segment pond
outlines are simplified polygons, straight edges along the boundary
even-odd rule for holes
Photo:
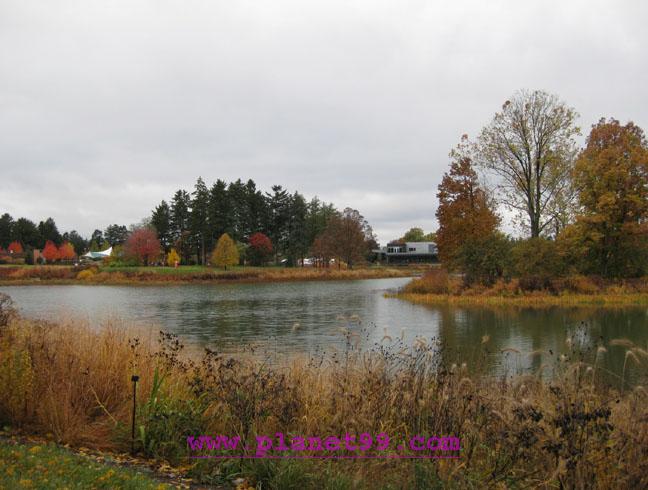
[[[424,306],[384,297],[385,292],[396,290],[410,279],[399,278],[349,281],[295,282],[282,283],[157,286],[1,286],[0,291],[10,295],[23,314],[32,317],[52,319],[69,316],[80,316],[99,326],[105,318],[117,317],[128,322],[178,334],[188,346],[210,348],[228,352],[236,351],[251,344],[261,345],[265,351],[287,354],[301,353],[314,355],[344,349],[346,344],[345,330],[361,334],[357,337],[363,348],[373,349],[402,341],[409,346],[419,337],[442,343],[441,356],[449,363],[466,363],[469,370],[495,375],[511,374],[517,371],[535,372],[559,370],[561,354],[578,359],[580,355],[570,350],[569,343],[584,356],[585,361],[592,362],[598,346],[605,345],[607,352],[599,353],[598,367],[614,382],[623,372],[628,345],[609,345],[613,339],[626,339],[644,350],[648,348],[648,308],[632,307],[614,309],[589,307],[515,308]],[[626,362],[626,380],[643,379],[646,374],[646,358],[641,366]],[[628,344],[624,341],[612,344]]]

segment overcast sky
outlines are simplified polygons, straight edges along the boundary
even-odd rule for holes
[[[62,231],[74,228],[86,235],[111,223],[128,224],[140,221],[161,199],[169,199],[176,188],[191,188],[200,174],[209,185],[216,179],[253,178],[264,191],[276,184],[362,211],[383,243],[412,226],[435,230],[436,188],[448,164],[448,153],[464,132],[474,136],[517,89],[545,89],[577,109],[584,132],[603,115],[633,121],[648,130],[648,3],[640,1],[378,1],[328,0],[218,1],[0,1],[0,211],[38,221],[52,215]]]

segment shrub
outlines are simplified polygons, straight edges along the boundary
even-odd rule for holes
[[[77,274],[76,278],[80,280],[86,280],[90,279],[94,277],[97,271],[98,270],[93,268],[89,268],[81,271]]]
[[[404,292],[416,294],[449,294],[455,290],[448,273],[445,269],[433,269],[433,270],[426,272],[421,278],[413,280],[404,287]]]
[[[488,286],[494,284],[497,279],[503,276],[508,267],[510,254],[510,243],[507,237],[498,232],[491,235],[466,241],[460,248],[458,258],[458,263],[465,274],[464,278],[467,284],[472,284],[478,282]]]

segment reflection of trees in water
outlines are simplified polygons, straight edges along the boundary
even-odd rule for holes
[[[599,366],[620,375],[623,369],[626,351],[622,346],[609,346],[609,340],[616,338],[630,338],[636,343],[648,346],[648,317],[645,309],[569,308],[555,308],[468,307],[436,306],[432,308],[439,312],[439,337],[444,347],[441,352],[444,364],[467,362],[470,371],[494,375],[512,374],[518,370],[535,373],[542,369],[544,375],[550,375],[557,367],[561,355],[566,355],[572,360],[593,364],[598,346],[605,345],[609,351],[599,361]],[[482,344],[483,338],[488,338],[487,342]]]

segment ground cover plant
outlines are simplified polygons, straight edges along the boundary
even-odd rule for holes
[[[75,489],[150,489],[161,490],[173,487],[155,480],[137,471],[99,463],[52,444],[19,444],[3,441],[0,444],[0,489],[36,488],[41,489],[58,489],[62,488]]]

